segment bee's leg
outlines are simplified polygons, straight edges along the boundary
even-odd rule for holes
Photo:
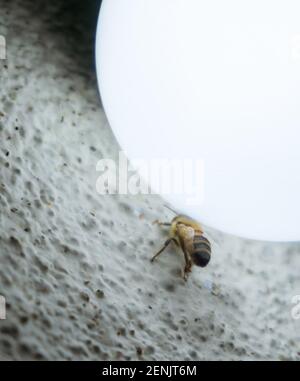
[[[184,248],[182,246],[182,250],[184,254],[185,262],[185,266],[182,272],[182,276],[185,281],[187,281],[189,273],[191,272],[192,264],[192,263],[189,256]]]
[[[151,262],[153,262],[167,247],[172,241],[177,245],[178,245],[178,244],[175,238],[173,237],[170,238],[165,242],[163,247],[152,257]]]
[[[158,220],[154,220],[152,224],[156,224],[160,226],[171,226],[171,223],[169,222],[162,222]]]
[[[183,278],[186,282],[188,280],[188,276],[191,271],[192,264],[191,262],[187,262],[183,270]]]

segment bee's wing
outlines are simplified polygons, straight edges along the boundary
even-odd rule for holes
[[[195,230],[191,227],[186,227],[185,231],[185,235],[187,240],[193,240],[195,235]]]
[[[207,232],[206,230],[205,235],[205,237],[210,241],[212,249],[215,247],[219,249],[221,247],[221,243],[219,238],[212,234]]]
[[[184,246],[188,245],[190,248],[193,243],[194,237],[194,230],[192,229],[190,230],[185,232],[185,244],[184,243],[181,239],[181,245],[184,245]],[[212,247],[216,247],[220,249],[221,245],[219,238],[215,236],[213,238],[213,235],[209,233],[208,234],[206,229],[205,234],[205,235],[210,242]],[[171,211],[176,215],[179,216],[181,215],[186,217],[192,220],[190,217],[186,216],[180,212],[178,211],[177,211],[168,205],[166,204],[164,204],[164,208],[165,207]],[[191,228],[186,228],[189,229]]]
[[[190,253],[193,251],[193,245],[195,233],[194,229],[190,227],[186,227],[186,226],[182,228],[182,232],[180,235],[181,244],[184,248],[184,249]]]
[[[176,215],[180,215],[181,213],[178,211],[177,211],[168,205],[166,204],[164,204],[164,207],[168,209]]]

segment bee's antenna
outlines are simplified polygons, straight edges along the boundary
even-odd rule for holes
[[[177,212],[173,209],[167,205],[165,203],[164,206],[165,207],[171,211],[175,214],[177,215],[179,213]]]

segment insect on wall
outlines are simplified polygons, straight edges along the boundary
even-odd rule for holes
[[[185,215],[178,215],[173,218],[171,222],[164,222],[156,221],[154,222],[161,226],[166,226],[170,228],[169,233],[170,237],[165,242],[162,248],[155,254],[151,260],[152,263],[172,242],[178,247],[179,247],[184,255],[185,265],[182,271],[182,277],[186,282],[189,274],[192,270],[193,265],[200,267],[206,267],[210,261],[211,257],[211,245],[209,240],[204,235],[203,229],[200,223]]]

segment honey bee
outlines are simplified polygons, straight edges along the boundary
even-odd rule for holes
[[[192,266],[195,265],[201,267],[206,267],[210,261],[211,255],[211,245],[208,239],[203,235],[204,233],[203,229],[200,223],[185,215],[178,215],[169,223],[156,221],[154,222],[161,226],[169,226],[170,228],[169,235],[170,233],[170,238],[166,240],[163,247],[155,254],[151,260],[152,263],[168,246],[172,242],[183,251],[185,261],[185,265],[182,272],[183,279],[186,281],[190,272],[192,271]]]

